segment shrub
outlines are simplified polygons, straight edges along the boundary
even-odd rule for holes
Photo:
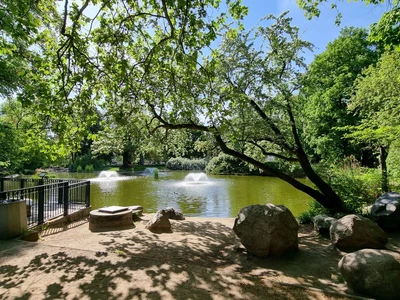
[[[24,169],[20,172],[24,175],[31,175],[35,174],[35,170],[31,169]]]
[[[101,159],[96,159],[98,158],[93,157],[89,154],[85,155],[83,155],[76,158],[75,162],[70,165],[69,167],[69,171],[74,172],[74,171],[79,172],[78,169],[77,171],[78,166],[84,166],[84,167],[86,171],[86,166],[91,165],[92,165],[93,169],[100,169],[105,165],[105,161]]]
[[[363,208],[368,205],[372,204],[381,194],[381,175],[379,169],[373,169],[357,167],[340,168],[336,167],[328,167],[318,166],[317,169],[319,174],[325,179],[344,202],[346,212],[351,213],[364,214]],[[304,223],[312,222],[312,218],[316,215],[329,213],[318,202],[312,201],[308,210],[299,216],[299,222]]]
[[[94,171],[93,165],[86,165],[85,168],[85,172],[89,172],[87,173],[92,172]]]
[[[204,170],[206,165],[206,161],[203,159],[190,159],[178,157],[179,158],[172,158],[168,160],[165,167],[171,170]]]
[[[251,167],[248,164],[237,158],[221,153],[216,157],[212,158],[207,165],[205,169],[207,173],[218,174],[259,174],[259,170]]]
[[[313,217],[320,214],[326,214],[327,212],[327,210],[320,204],[317,201],[313,200],[312,200],[307,211],[304,212],[299,215],[298,218],[300,224],[305,224],[312,223],[313,221]]]
[[[83,172],[83,169],[79,164],[76,169],[76,172],[80,173]]]

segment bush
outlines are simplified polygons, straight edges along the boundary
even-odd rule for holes
[[[344,202],[346,212],[350,213],[363,214],[363,209],[365,206],[370,205],[381,195],[381,175],[379,169],[373,169],[357,167],[351,168],[344,168],[332,167],[328,168],[321,166],[316,168],[321,176],[334,190]],[[319,203],[313,200],[308,210],[299,216],[299,223],[307,223],[312,222],[313,217],[319,214],[328,214],[328,211],[322,207]]]
[[[205,169],[207,173],[216,174],[260,174],[259,170],[251,167],[248,164],[237,158],[221,153],[216,157],[212,158],[207,165]]]
[[[204,170],[206,165],[206,161],[203,159],[190,159],[184,158],[178,157],[180,158],[172,158],[168,160],[165,167],[171,170]]]
[[[82,172],[83,170],[82,171],[78,171],[78,166],[86,170],[86,166],[92,166],[94,171],[95,169],[100,169],[105,165],[105,161],[104,160],[93,157],[89,154],[85,155],[83,155],[76,158],[75,162],[70,165],[69,167],[69,171],[72,172],[76,171],[77,172]]]
[[[326,209],[320,204],[317,201],[313,200],[312,201],[309,205],[309,209],[298,216],[299,223],[302,224],[306,224],[313,223],[313,217],[316,217],[314,216],[322,214],[326,214],[328,213]]]
[[[76,172],[80,173],[83,172],[83,169],[79,164],[76,169]]]
[[[94,170],[93,165],[86,165],[85,168],[85,172],[90,173],[88,172],[93,172]]]
[[[24,169],[20,172],[24,175],[31,175],[35,174],[35,170],[31,169]]]

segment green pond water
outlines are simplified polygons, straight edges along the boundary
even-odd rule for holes
[[[159,172],[158,180],[148,171],[127,176],[123,176],[108,172],[100,178],[98,173],[84,174],[71,174],[67,177],[91,179],[91,204],[93,209],[106,206],[117,205],[121,206],[140,205],[144,207],[144,212],[151,213],[163,208],[172,207],[181,210],[186,216],[219,217],[235,217],[240,209],[248,205],[269,203],[282,204],[289,208],[295,216],[306,210],[311,197],[297,190],[285,182],[277,178],[256,176],[223,176],[209,175],[179,171],[169,172]]]

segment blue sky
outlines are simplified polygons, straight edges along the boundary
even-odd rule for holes
[[[372,5],[366,6],[364,2],[353,2],[349,3],[345,0],[344,2],[336,1],[338,5],[338,10],[343,14],[341,27],[339,27],[334,24],[337,11],[330,9],[330,5],[333,1],[327,4],[321,5],[321,14],[319,18],[315,18],[310,21],[304,15],[304,11],[300,10],[295,0],[242,0],[243,4],[249,7],[249,14],[243,21],[247,30],[256,25],[261,18],[269,14],[279,15],[281,13],[288,10],[290,12],[289,16],[293,18],[293,25],[299,27],[302,39],[310,42],[314,44],[315,48],[313,53],[308,53],[305,55],[308,63],[312,61],[315,55],[324,51],[328,43],[332,41],[339,36],[340,29],[346,26],[363,27],[367,27],[371,24],[378,21],[387,8],[387,5],[374,6]]]

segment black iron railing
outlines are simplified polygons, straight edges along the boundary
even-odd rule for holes
[[[42,224],[48,220],[62,215],[66,216],[71,213],[90,206],[90,181],[54,179],[24,179],[0,178],[0,202],[20,201],[22,200],[26,201],[27,209],[27,215],[28,227],[31,227]]]

